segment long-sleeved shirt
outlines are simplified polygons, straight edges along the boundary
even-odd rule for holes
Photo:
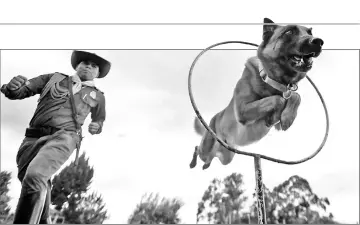
[[[47,126],[68,130],[75,131],[76,127],[73,119],[70,98],[68,95],[63,98],[57,99],[52,98],[49,90],[44,97],[39,101],[33,117],[30,122],[30,127]],[[95,87],[83,86],[79,92],[74,95],[74,101],[77,111],[78,117],[77,121],[81,126],[90,112],[92,121],[99,123],[100,127],[97,133],[101,133],[104,120],[106,116],[105,105],[105,98],[102,92]],[[55,73],[51,73],[38,76],[29,80],[30,84],[21,87],[21,88],[12,91],[7,88],[6,84],[2,85],[1,92],[8,98],[13,100],[16,99],[24,99],[41,93],[48,82]],[[58,83],[62,87],[68,89],[68,79],[72,79],[69,76],[62,74],[65,78]]]

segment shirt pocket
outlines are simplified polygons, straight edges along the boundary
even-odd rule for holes
[[[95,108],[98,103],[96,100],[96,92],[94,91],[92,91],[88,93],[83,93],[81,98],[85,104],[86,104],[93,108],[94,106]]]
[[[96,106],[97,104],[96,100],[95,100],[90,97],[88,92],[80,92],[79,95],[80,99],[79,104],[77,107],[78,111],[78,115],[79,114],[83,116],[87,116],[92,108]]]

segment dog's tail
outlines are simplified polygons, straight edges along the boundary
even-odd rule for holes
[[[206,130],[202,123],[201,122],[198,118],[199,117],[195,117],[194,122],[194,128],[197,134],[202,135],[204,134]]]

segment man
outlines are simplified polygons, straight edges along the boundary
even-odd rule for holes
[[[18,167],[18,177],[22,184],[21,193],[15,214],[14,223],[48,223],[51,191],[51,178],[68,159],[76,148],[80,147],[81,137],[81,127],[90,112],[92,121],[88,128],[89,134],[100,134],[105,120],[105,99],[103,93],[96,88],[94,82],[94,78],[104,78],[108,73],[111,66],[110,62],[92,53],[81,51],[73,51],[71,58],[71,65],[77,72],[72,76],[59,73],[45,74],[28,80],[23,76],[16,76],[7,84],[2,85],[1,92],[10,100],[21,99],[40,94],[36,110],[25,133],[25,137],[18,151],[16,160]],[[72,114],[76,111],[76,115]]]

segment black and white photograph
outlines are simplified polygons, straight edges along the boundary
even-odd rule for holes
[[[257,15],[251,15],[247,21],[236,20],[237,24],[215,23],[209,15],[196,25],[174,19],[169,25],[158,23],[154,15],[154,25],[139,24],[127,25],[85,25],[81,19],[78,25],[55,25],[62,20],[51,20],[51,25],[37,24],[39,19],[35,16],[32,25],[10,23],[0,27],[5,33],[0,42],[8,40],[15,26],[19,27],[13,41],[0,46],[1,127],[0,202],[0,220],[2,224],[264,224],[359,224],[359,100],[360,52],[358,42],[352,46],[351,42],[358,41],[359,33],[351,34],[360,24],[337,25],[325,23],[333,17],[329,13],[320,18],[310,13],[309,18],[297,17],[288,12],[284,14],[267,13],[263,7]],[[45,36],[44,26],[51,32],[60,32],[51,43]],[[84,41],[78,36],[87,32],[97,33]],[[29,33],[27,41],[17,43],[23,33]],[[195,9],[189,12],[196,23]],[[74,42],[62,38],[74,35]]]

